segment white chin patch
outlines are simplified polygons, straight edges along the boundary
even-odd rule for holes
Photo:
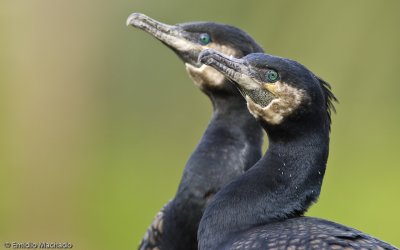
[[[225,82],[225,76],[215,69],[209,66],[203,64],[199,67],[196,67],[186,62],[186,70],[191,78],[194,82],[196,86],[203,90],[210,88],[218,88],[222,87]],[[242,56],[235,49],[229,46],[217,44],[215,43],[211,43],[205,46],[197,46],[191,45],[197,49],[201,50],[209,48],[216,50],[226,55],[236,57]],[[184,44],[181,45],[184,46]]]
[[[188,51],[196,49],[200,49],[200,46],[197,45],[184,39],[172,37],[173,38],[169,40],[168,44],[170,45],[179,51]]]
[[[185,67],[186,65],[186,70],[193,81],[194,81],[195,85],[202,89],[221,87],[224,82],[225,77],[219,72],[213,68],[204,64],[200,67],[196,67],[186,62]]]
[[[271,101],[266,107],[262,107],[262,106],[256,103],[248,96],[246,96],[247,106],[250,112],[255,118],[263,120],[272,125],[277,125],[282,123],[283,119],[294,112],[300,105],[300,104],[309,99],[304,90],[298,89],[284,83],[278,81],[274,84],[276,84],[276,88],[275,90],[277,98]]]

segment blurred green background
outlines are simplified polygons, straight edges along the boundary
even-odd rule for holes
[[[400,1],[371,1],[281,1],[212,1],[163,1],[25,0],[2,0],[0,4],[0,165],[0,241],[52,241],[71,242],[75,249],[134,249],[157,211],[174,195],[185,163],[202,134],[211,115],[211,106],[207,98],[198,91],[186,74],[183,65],[173,53],[144,32],[125,26],[125,20],[131,12],[141,12],[169,24],[198,20],[228,23],[246,30],[270,53],[298,60],[332,84],[334,92],[340,100],[333,122],[329,163],[319,202],[311,208],[308,215],[321,217],[351,226],[399,246],[400,176],[399,156],[400,126],[400,85],[398,80],[400,48]]]

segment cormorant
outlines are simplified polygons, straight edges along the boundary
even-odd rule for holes
[[[213,116],[201,140],[187,162],[180,185],[174,199],[169,202],[157,215],[142,241],[139,249],[183,249],[188,250],[197,248],[197,235],[198,225],[205,207],[210,198],[223,186],[236,177],[242,174],[259,160],[261,156],[262,136],[262,128],[254,118],[248,112],[244,100],[238,90],[220,73],[211,67],[198,63],[198,54],[206,48],[213,48],[227,54],[239,57],[255,52],[262,52],[262,48],[246,33],[232,26],[209,22],[198,22],[178,24],[172,26],[161,23],[142,14],[134,13],[127,19],[127,24],[142,29],[159,40],[174,51],[184,62],[188,73],[195,83],[211,100],[213,107]]]
[[[333,103],[336,99],[330,90],[330,86],[302,65],[291,60],[261,53],[250,54],[240,59],[229,57],[213,50],[204,50],[198,59],[203,63],[213,67],[232,80],[246,99],[249,111],[257,118],[267,133],[270,144],[265,155],[252,168],[220,190],[207,207],[200,223],[198,237],[200,250],[245,249],[397,249],[390,245],[354,229],[322,219],[302,216],[307,208],[318,198],[324,174],[329,151],[330,115]]]

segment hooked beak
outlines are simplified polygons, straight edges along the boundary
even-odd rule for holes
[[[139,13],[132,13],[128,18],[126,22],[127,26],[132,26],[140,29],[146,32],[154,37],[169,47],[177,53],[184,61],[188,61],[196,65],[197,63],[197,57],[198,53],[202,50],[201,46],[192,42],[185,38],[185,34],[187,37],[187,32],[180,27],[176,25],[168,25],[157,21],[143,14]]]
[[[157,21],[143,14],[139,13],[132,13],[127,19],[126,24],[127,26],[131,25],[132,26],[143,30],[163,42],[168,42],[171,38],[172,36],[176,36],[178,32],[177,31],[177,27],[175,26],[165,24]]]
[[[229,57],[221,53],[211,49],[205,49],[199,56],[199,61],[204,64],[205,64],[214,68],[239,85],[243,88],[250,90],[260,88],[260,83],[255,79],[251,77],[251,72],[249,67],[246,63],[244,59],[238,59],[233,57]]]
[[[217,51],[210,49],[206,49],[201,52],[199,56],[199,61],[204,64],[205,64],[214,68],[224,75],[229,79],[233,81],[240,91],[245,98],[249,97],[262,106],[266,106],[276,97],[272,88],[266,84],[253,77],[252,71],[250,66],[245,59],[238,59],[233,57],[229,57]]]

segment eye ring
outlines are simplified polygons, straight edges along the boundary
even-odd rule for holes
[[[268,82],[272,82],[271,83],[275,82],[279,79],[279,75],[278,72],[277,72],[274,70],[268,70],[266,74],[266,75]]]
[[[211,42],[211,38],[209,34],[205,33],[201,33],[203,34],[200,34],[199,39],[199,43],[203,45],[206,45],[210,43]]]

